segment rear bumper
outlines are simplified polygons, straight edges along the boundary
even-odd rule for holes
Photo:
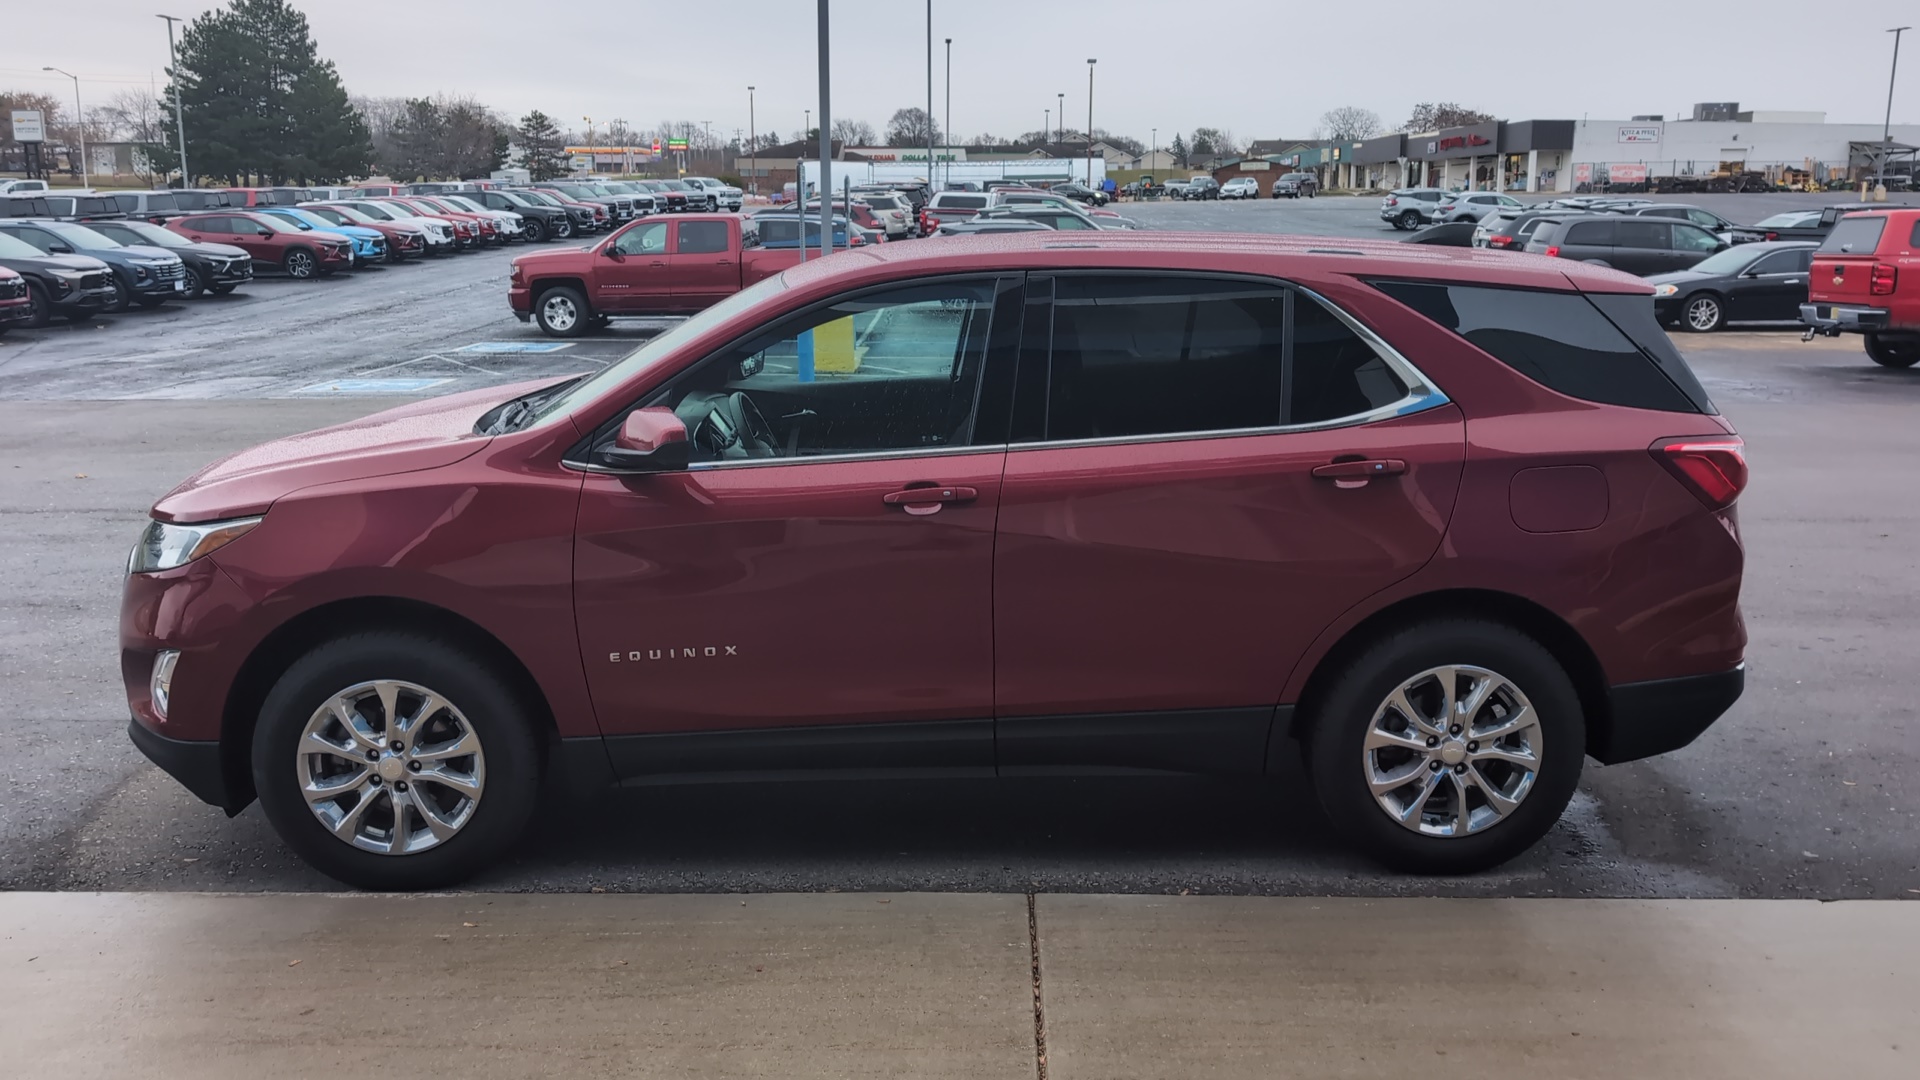
[[[1829,334],[1848,332],[1877,332],[1887,330],[1890,324],[1888,309],[1840,304],[1806,303],[1800,306],[1800,317],[1803,324],[1818,332]]]
[[[214,741],[177,740],[156,734],[134,719],[129,722],[128,737],[143,754],[204,802],[228,810],[234,809],[225,776],[220,744]]]
[[[1591,738],[1588,753],[1603,764],[1616,764],[1670,752],[1689,745],[1733,705],[1744,689],[1745,667],[1744,662],[1729,671],[1614,686],[1609,691],[1611,722]]]

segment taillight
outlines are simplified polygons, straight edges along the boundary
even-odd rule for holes
[[[1549,245],[1545,250],[1545,255],[1549,257],[1557,257],[1560,252],[1560,248],[1556,245]]]
[[[1487,238],[1488,246],[1499,247],[1504,247],[1509,246],[1512,242],[1512,237],[1497,234],[1491,235]]]
[[[1721,510],[1734,502],[1747,485],[1749,473],[1742,440],[1736,436],[1720,438],[1676,440],[1657,445],[1651,451],[1656,459],[1711,510]]]
[[[1872,268],[1870,282],[1870,295],[1890,295],[1894,293],[1897,280],[1897,269],[1894,265],[1876,263]]]
[[[1386,198],[1386,205],[1390,207],[1398,205],[1397,197],[1391,195]]]
[[[1770,231],[1764,234],[1765,240],[1769,242],[1776,241],[1778,238],[1778,234]]]

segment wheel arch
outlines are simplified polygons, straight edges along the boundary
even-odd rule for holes
[[[473,654],[509,681],[538,727],[540,738],[551,745],[559,736],[550,703],[523,662],[495,636],[467,617],[436,605],[393,596],[364,596],[333,601],[307,609],[273,630],[250,653],[233,680],[222,710],[220,748],[222,769],[229,795],[228,813],[237,813],[255,798],[251,767],[253,733],[260,708],[280,676],[303,654],[348,630],[370,627],[393,630],[419,631]]]
[[[1462,588],[1428,592],[1400,600],[1372,613],[1344,633],[1318,660],[1298,695],[1286,734],[1297,739],[1305,732],[1319,700],[1351,660],[1378,639],[1405,626],[1430,619],[1474,617],[1510,627],[1538,641],[1559,662],[1574,685],[1584,713],[1588,748],[1604,745],[1612,722],[1610,694],[1605,674],[1593,650],[1574,628],[1550,610],[1519,595],[1488,589]]]
[[[591,296],[583,278],[573,275],[562,275],[536,278],[529,283],[528,288],[531,301],[536,306],[541,296],[557,287],[566,287],[576,289],[580,294],[591,313],[593,307]]]

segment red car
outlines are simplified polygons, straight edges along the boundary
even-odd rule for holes
[[[159,500],[129,559],[119,637],[133,742],[208,803],[235,811],[257,797],[283,839],[323,872],[363,887],[420,888],[455,882],[497,860],[521,832],[543,791],[757,773],[785,778],[1136,771],[1274,774],[1297,751],[1331,821],[1367,853],[1401,868],[1457,874],[1502,862],[1544,836],[1574,793],[1585,756],[1616,763],[1687,746],[1743,689],[1742,550],[1734,506],[1747,478],[1742,444],[1656,323],[1648,285],[1604,268],[1340,239],[1117,232],[978,238],[839,253],[769,277],[587,376],[461,393],[243,451],[208,466]]]
[[[351,268],[351,238],[340,234],[320,231],[305,231],[274,215],[238,210],[198,213],[167,220],[164,227],[193,241],[234,245],[248,252],[257,266],[264,264],[278,267],[291,277],[305,280]]]
[[[475,231],[476,240],[483,243],[504,244],[507,240],[501,233],[495,220],[491,217],[459,208],[445,201],[428,196],[409,196],[406,202],[424,211],[454,220],[466,221]]]
[[[473,249],[480,241],[480,234],[477,222],[439,210],[413,199],[395,196],[368,200],[379,206],[394,207],[415,217],[444,223],[452,230],[456,249],[463,250]]]
[[[1906,368],[1920,362],[1920,208],[1851,213],[1838,220],[1813,255],[1807,302],[1800,307],[1808,338],[1816,334],[1861,333],[1868,357],[1883,367]]]

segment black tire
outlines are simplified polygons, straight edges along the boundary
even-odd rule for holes
[[[594,314],[579,290],[568,286],[555,286],[540,293],[533,302],[535,320],[545,334],[557,337],[578,337],[585,333],[594,320]]]
[[[556,239],[565,240],[571,238],[576,230],[570,216],[561,219],[556,223],[553,234]]]
[[[1421,224],[1421,218],[1417,211],[1409,210],[1401,213],[1395,220],[1396,227],[1403,230],[1413,230],[1419,228]]]
[[[530,217],[523,222],[523,238],[530,243],[538,243],[546,240],[547,236],[545,223],[537,218]]]
[[[1681,305],[1682,311],[1680,325],[1690,332],[1706,333],[1722,330],[1726,324],[1725,301],[1717,294],[1703,291],[1688,296]]]
[[[1349,660],[1308,708],[1303,755],[1319,801],[1337,830],[1364,854],[1396,870],[1429,874],[1466,874],[1496,866],[1527,850],[1553,828],[1574,792],[1584,760],[1585,728],[1579,697],[1566,672],[1547,649],[1523,633],[1505,625],[1471,619],[1445,619],[1418,623],[1382,636]],[[1531,787],[1507,815],[1461,837],[1426,835],[1395,821],[1376,800],[1367,780],[1368,759],[1363,745],[1377,713],[1400,684],[1430,669],[1448,665],[1470,665],[1499,673],[1523,694],[1539,719],[1538,760]],[[1494,718],[1492,701],[1480,715]],[[1459,790],[1443,781],[1438,787],[1450,793]]]
[[[189,265],[184,268],[185,291],[181,295],[189,299],[199,299],[207,289],[203,278],[195,267]]]
[[[133,301],[132,291],[120,279],[118,271],[110,273],[109,279],[114,291],[114,298],[103,310],[107,312],[116,314],[126,311]]]
[[[31,279],[28,284],[29,306],[29,317],[20,325],[29,329],[43,328],[49,324],[52,316],[52,305],[43,287]]]
[[[313,251],[304,247],[294,247],[289,249],[283,257],[282,269],[288,276],[297,280],[310,280],[318,274],[318,260]]]
[[[263,810],[281,838],[313,868],[357,888],[384,890],[434,889],[458,883],[498,860],[520,836],[539,800],[542,744],[526,704],[492,666],[438,640],[412,633],[384,631],[356,634],[322,644],[294,662],[279,679],[261,707],[252,747],[252,774]],[[441,843],[415,854],[393,855],[364,850],[339,839],[319,821],[301,793],[296,747],[310,718],[333,697],[349,687],[377,680],[399,680],[433,690],[462,714],[478,740],[484,759],[484,788],[465,824]]]
[[[1896,339],[1880,334],[1865,334],[1864,339],[1865,349],[1870,358],[1877,364],[1884,367],[1900,369],[1912,367],[1920,358],[1920,339]]]

